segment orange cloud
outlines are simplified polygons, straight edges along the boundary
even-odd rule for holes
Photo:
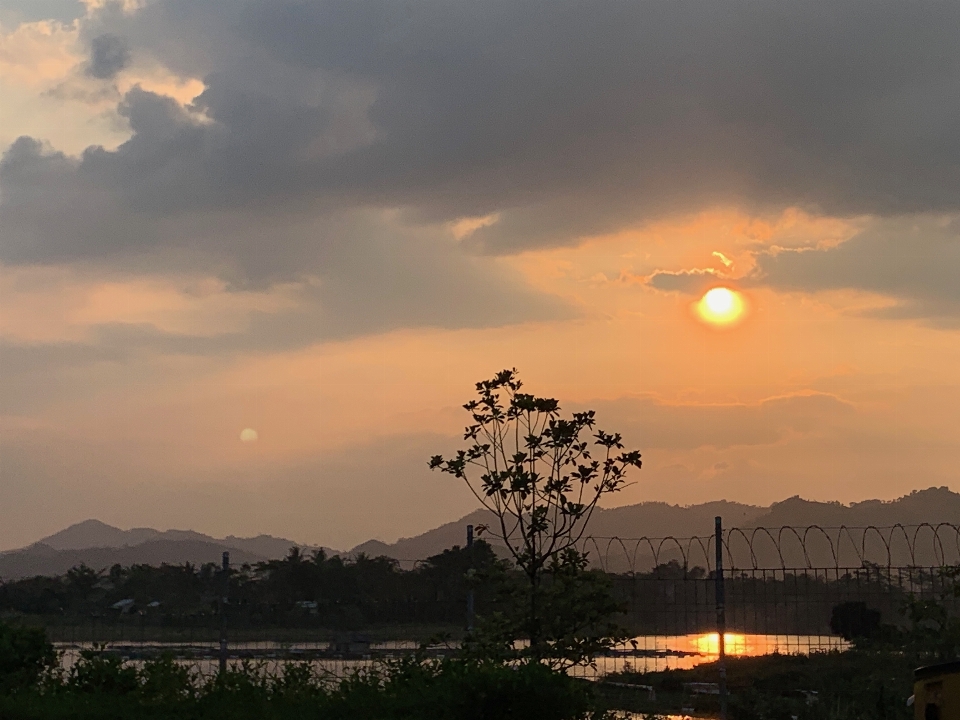
[[[139,278],[105,281],[87,277],[69,269],[53,267],[43,268],[0,268],[0,292],[4,299],[4,312],[0,314],[0,334],[10,342],[31,343],[77,342],[91,339],[91,331],[98,326],[115,324],[148,325],[162,332],[182,335],[213,336],[245,330],[251,312],[272,314],[295,308],[297,304],[297,285],[278,286],[261,292],[228,290],[224,282],[213,278]]]

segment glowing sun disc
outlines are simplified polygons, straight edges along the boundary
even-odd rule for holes
[[[742,316],[744,309],[744,302],[742,296],[737,292],[725,287],[715,287],[706,292],[697,304],[696,309],[700,318],[706,322],[716,325],[728,325],[737,321]]]
[[[249,443],[257,441],[258,437],[257,431],[251,428],[246,428],[240,432],[240,440],[245,443]]]

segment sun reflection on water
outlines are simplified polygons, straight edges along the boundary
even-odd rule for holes
[[[748,636],[736,633],[724,633],[725,654],[739,656],[748,655],[763,654],[764,650],[757,648],[756,643],[748,642]],[[719,655],[719,633],[710,633],[693,638],[692,642],[694,650],[702,655]]]

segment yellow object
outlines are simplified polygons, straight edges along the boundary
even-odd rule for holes
[[[914,720],[960,720],[960,660],[920,668],[915,671],[914,698]]]
[[[718,327],[725,326],[731,326],[741,319],[746,309],[743,294],[725,287],[715,287],[706,292],[700,300],[694,307],[700,318],[704,321]]]

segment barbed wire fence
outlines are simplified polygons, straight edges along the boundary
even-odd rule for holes
[[[843,650],[850,646],[840,633],[867,629],[851,627],[866,611],[875,623],[897,626],[904,624],[903,609],[908,599],[941,598],[949,581],[941,569],[960,564],[960,525],[943,523],[910,526],[735,528],[721,532],[722,590],[717,590],[717,536],[649,538],[589,537],[581,544],[596,565],[611,577],[616,595],[626,609],[622,620],[636,637],[634,642],[617,649],[600,663],[601,674],[630,669],[645,671],[687,667],[719,657],[722,645],[729,655],[752,655]],[[718,591],[723,597],[725,630],[722,644],[718,631]],[[960,599],[945,598],[951,612],[960,612]],[[594,678],[598,673],[589,667],[583,673]]]
[[[945,589],[943,567],[960,566],[960,525],[942,523],[877,527],[731,528],[712,536],[651,538],[589,537],[580,543],[594,567],[606,573],[624,610],[620,621],[634,636],[633,640],[610,650],[590,665],[575,667],[572,673],[595,680],[623,670],[649,671],[689,667],[727,655],[750,655],[844,650],[850,644],[840,634],[867,613],[877,623],[896,625],[903,622],[902,609],[909,598],[940,598]],[[217,616],[168,618],[159,613],[90,618],[63,618],[46,626],[67,667],[76,662],[81,651],[99,646],[136,663],[167,652],[205,677],[243,662],[273,673],[289,662],[307,662],[332,679],[340,679],[353,670],[413,653],[421,644],[402,637],[406,628],[396,625],[394,636],[327,626],[308,610],[295,624],[253,623],[226,598]],[[389,624],[391,616],[421,623],[464,627],[469,623],[466,597],[430,602],[409,602],[393,608],[379,607],[376,612]],[[435,657],[456,655],[456,642],[427,646],[426,655]],[[960,598],[948,599],[950,613],[960,613]],[[474,610],[481,617],[485,610],[479,603]],[[404,563],[414,568],[419,561],[409,560]]]
[[[948,523],[924,524],[914,525],[872,526],[830,526],[733,528],[723,531],[722,540],[725,567],[729,570],[758,569],[838,568],[871,566],[892,567],[949,566],[960,562],[960,525]],[[675,560],[684,567],[714,569],[716,536],[683,537],[613,537],[591,536],[581,541],[581,548],[591,553],[592,558],[605,572],[634,574]]]

